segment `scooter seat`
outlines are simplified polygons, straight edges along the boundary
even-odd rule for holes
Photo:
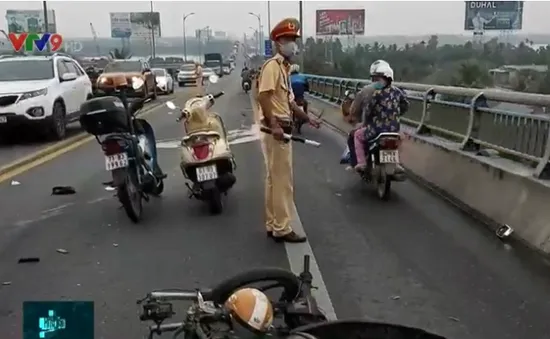
[[[381,133],[376,137],[367,141],[370,143],[373,143],[377,141],[382,138],[400,138],[401,137],[399,133],[387,132],[383,133]]]
[[[191,134],[187,135],[182,138],[182,141],[185,142],[189,140],[194,137],[199,136],[203,136],[220,137],[220,135],[218,132],[214,131],[196,131]]]

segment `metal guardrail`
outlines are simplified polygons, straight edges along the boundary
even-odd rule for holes
[[[411,104],[410,109],[401,121],[416,128],[416,133],[424,135],[437,135],[460,143],[462,150],[474,152],[480,155],[488,154],[483,150],[496,150],[500,156],[521,162],[533,168],[533,176],[542,179],[550,179],[550,116],[545,114],[527,113],[534,107],[544,110],[550,107],[550,95],[532,94],[491,89],[478,89],[396,82],[395,84],[406,92]],[[352,79],[305,74],[310,86],[310,94],[338,105],[342,102],[346,90],[357,92],[371,81],[363,79]]]

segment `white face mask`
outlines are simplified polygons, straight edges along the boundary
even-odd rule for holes
[[[291,57],[297,54],[298,52],[298,46],[296,42],[290,41],[283,44],[281,44],[281,54],[285,56],[286,57]]]

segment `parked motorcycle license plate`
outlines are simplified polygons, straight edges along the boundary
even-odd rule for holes
[[[128,157],[127,153],[119,153],[117,154],[105,156],[105,160],[106,168],[107,171],[115,170],[116,169],[128,167],[129,163]]]
[[[196,168],[196,173],[197,181],[200,182],[217,179],[218,175],[216,165],[212,165],[208,166],[200,167]]]
[[[380,163],[399,163],[399,151],[396,150],[388,151],[381,150],[380,153]]]
[[[3,116],[0,116],[0,123],[7,123],[7,117]]]

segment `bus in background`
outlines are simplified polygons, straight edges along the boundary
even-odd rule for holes
[[[212,69],[219,77],[223,77],[224,74],[223,69],[223,59],[221,54],[219,53],[208,53],[204,55],[204,66]]]

